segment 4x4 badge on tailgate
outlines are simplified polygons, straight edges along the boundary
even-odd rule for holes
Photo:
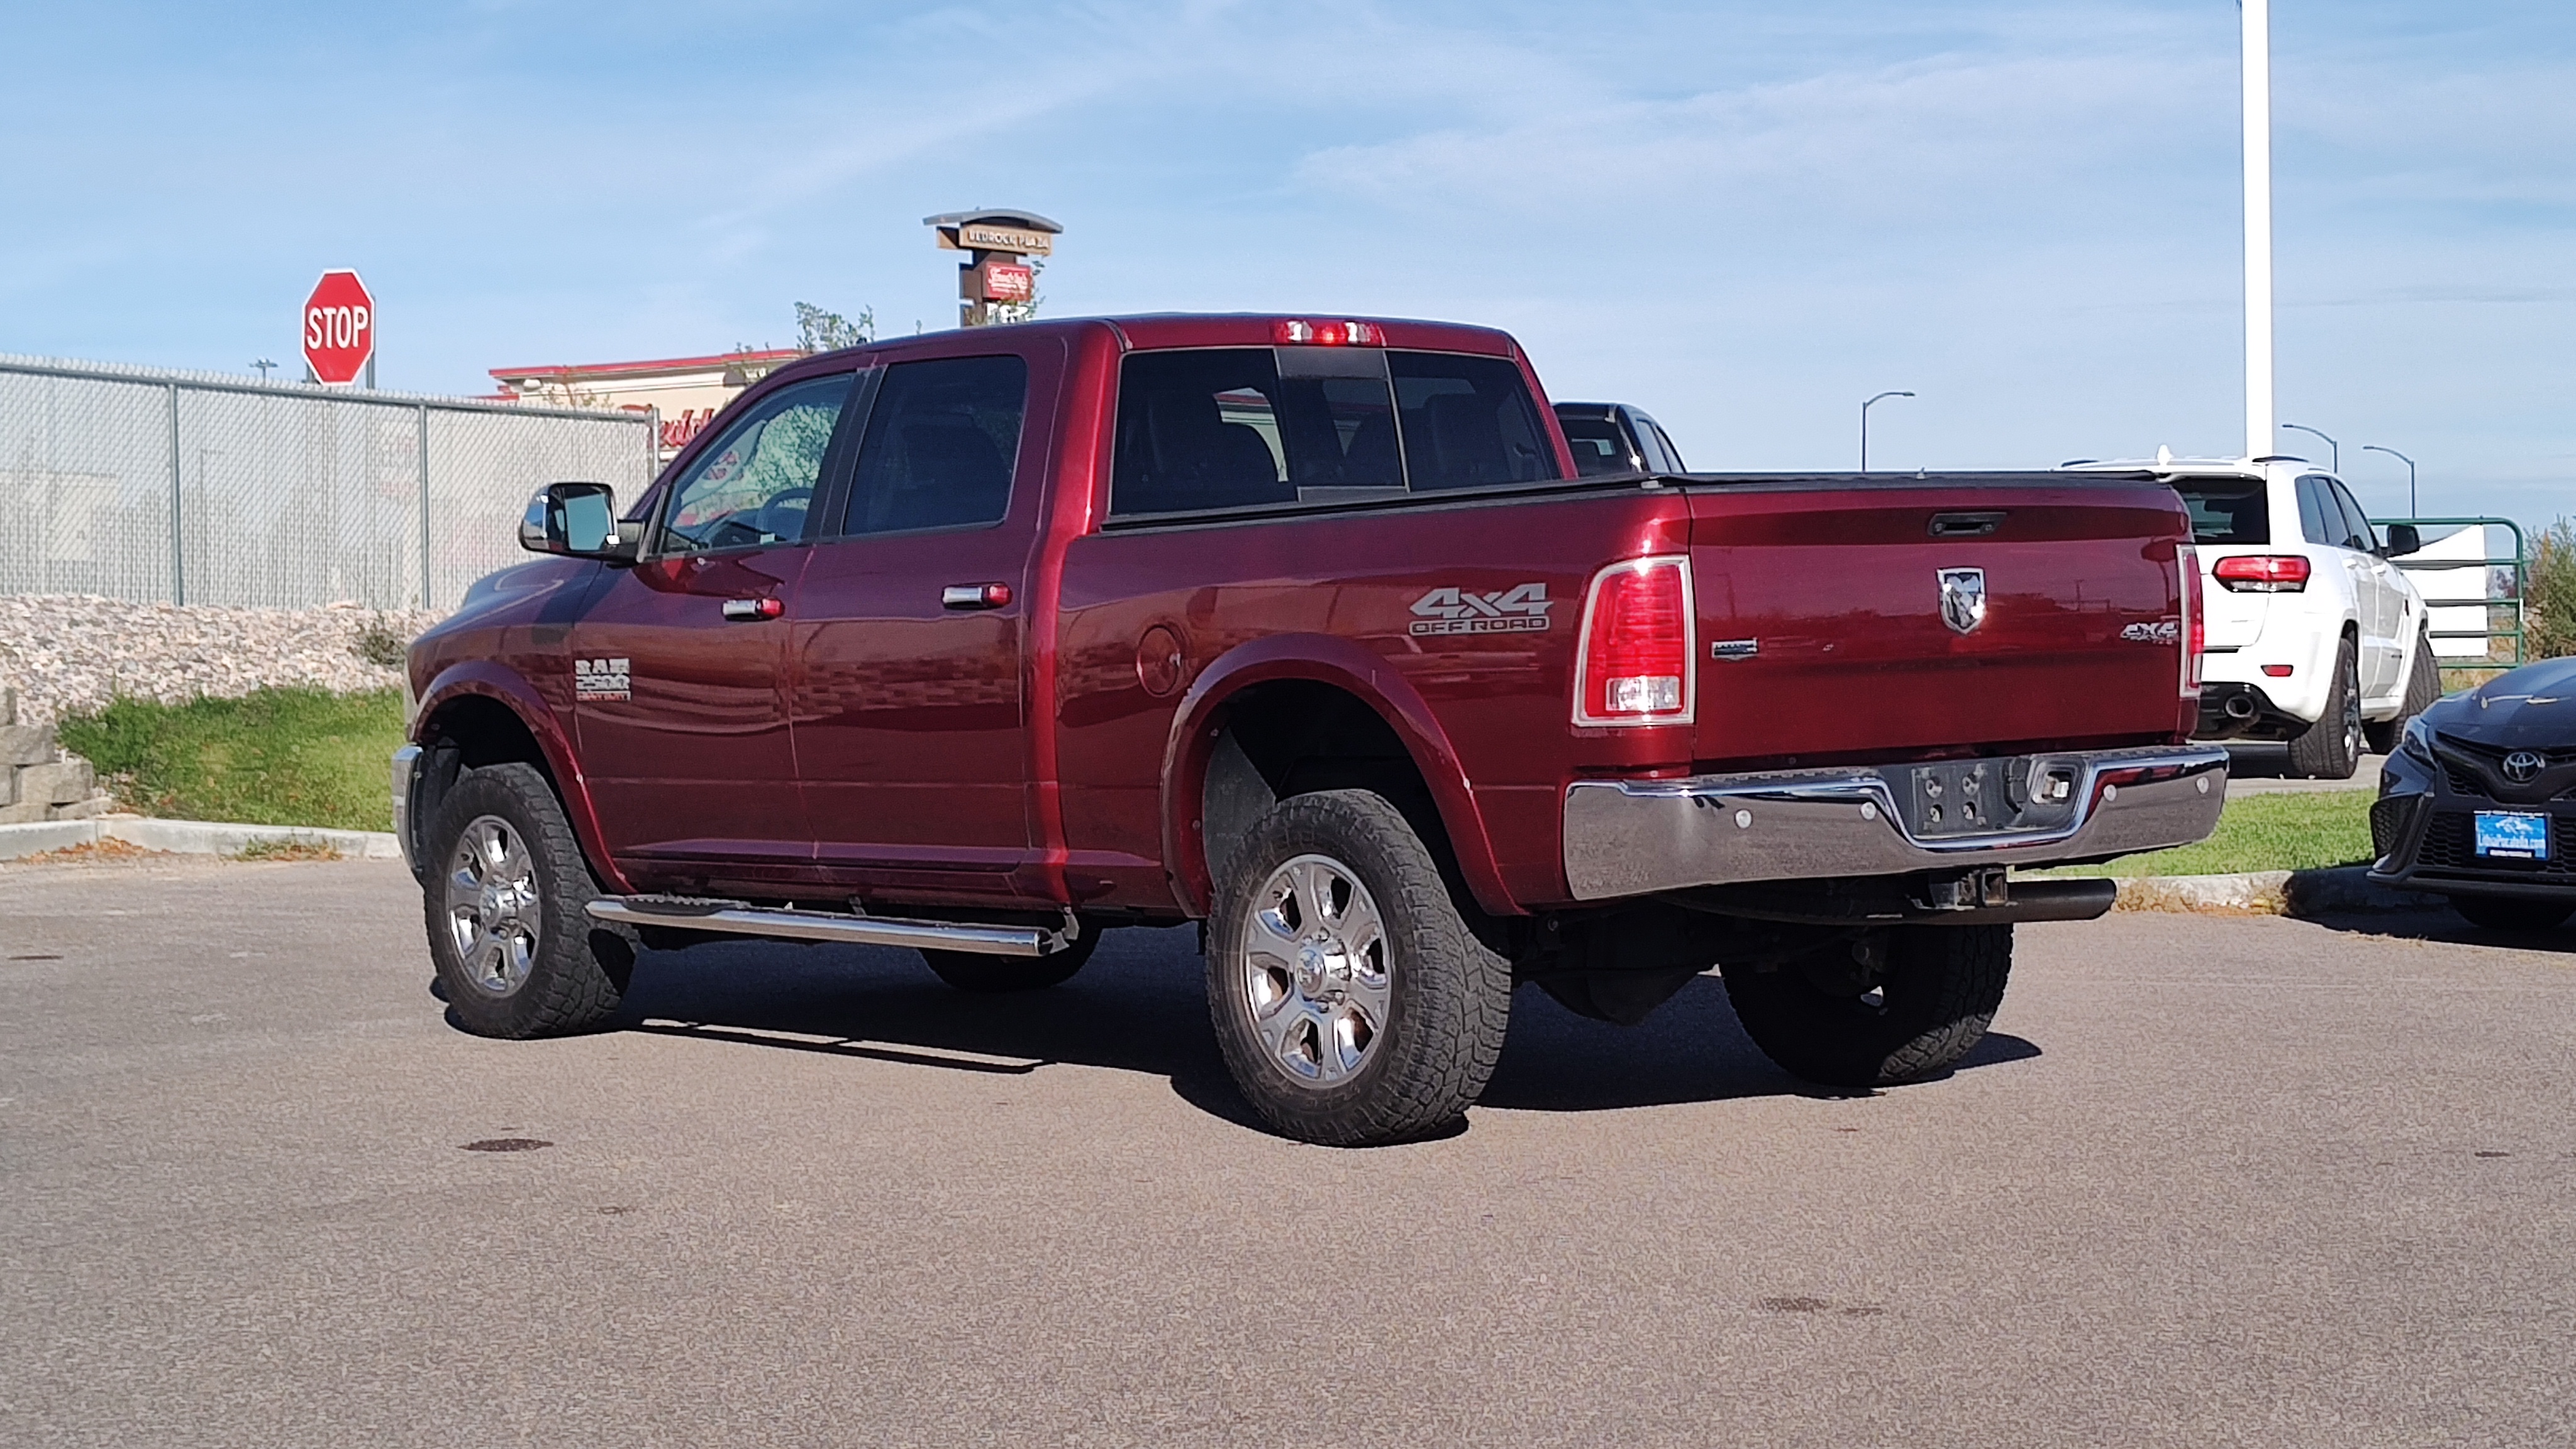
[[[1973,633],[1986,618],[1987,600],[1984,574],[1981,568],[1951,568],[1938,571],[1941,614],[1948,627],[1962,635]]]
[[[1410,633],[1416,636],[1502,632],[1535,632],[1548,630],[1551,604],[1543,583],[1530,583],[1491,593],[1478,593],[1451,587],[1433,589],[1411,605]]]

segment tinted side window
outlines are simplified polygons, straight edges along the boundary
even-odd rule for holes
[[[2324,493],[2322,477],[2310,475],[2297,479],[2297,497],[2304,540],[2313,544],[2341,546],[2344,532],[2339,509]]]
[[[1673,470],[1677,472],[1687,472],[1687,466],[1682,456],[1666,432],[1658,424],[1654,424],[1653,429],[1656,436],[1660,441]]]
[[[1557,464],[1517,366],[1507,359],[1398,351],[1387,355],[1400,413],[1407,480],[1415,492],[1553,479],[1559,476]]]
[[[1560,425],[1575,457],[1579,475],[1596,476],[1629,472],[1632,468],[1626,440],[1616,422],[1608,418],[1567,418],[1560,415]]]
[[[2377,535],[2366,514],[2343,486],[2337,482],[2330,485],[2332,493],[2342,512],[2348,537],[2348,546],[2366,552],[2375,552],[2379,546]]]
[[[852,376],[845,374],[787,386],[759,402],[693,463],[688,474],[674,485],[658,548],[666,554],[769,545],[801,539],[827,448],[851,386]]]
[[[1208,349],[1132,354],[1122,362],[1114,448],[1111,511],[1118,514],[1157,513],[1294,501],[1295,493],[1286,481],[1286,443],[1280,412],[1283,389],[1269,349]]]
[[[2174,483],[2190,514],[2195,541],[2203,543],[2258,545],[2269,544],[2268,491],[2262,479],[2224,478],[2183,478]]]
[[[842,533],[863,534],[999,523],[1007,511],[1026,403],[1028,369],[1017,355],[905,362],[890,366],[869,409]]]

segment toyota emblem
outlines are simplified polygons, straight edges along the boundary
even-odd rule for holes
[[[2519,750],[2506,755],[2501,764],[2502,772],[2509,781],[2518,784],[2528,783],[2542,771],[2546,763],[2543,756],[2533,751]]]

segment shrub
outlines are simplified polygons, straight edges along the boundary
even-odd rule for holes
[[[2532,540],[2525,604],[2526,653],[2533,660],[2576,655],[2576,520],[2561,518]]]

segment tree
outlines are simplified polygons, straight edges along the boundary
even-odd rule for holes
[[[2561,518],[2531,541],[2527,590],[2524,599],[2527,659],[2553,658],[2576,654],[2576,520]]]
[[[876,322],[872,308],[862,308],[855,321],[800,300],[794,304],[799,336],[798,349],[808,353],[838,350],[867,344],[875,340]]]

